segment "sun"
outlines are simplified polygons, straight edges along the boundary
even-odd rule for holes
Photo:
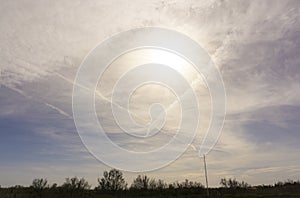
[[[160,48],[147,48],[143,49],[140,49],[135,52],[137,56],[135,57],[140,57],[141,61],[145,62],[154,63],[158,63],[169,67],[175,70],[185,77],[187,81],[188,80],[191,79],[193,71],[194,68],[192,64],[186,60],[186,59],[175,52],[168,50]]]

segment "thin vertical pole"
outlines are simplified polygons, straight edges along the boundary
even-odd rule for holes
[[[208,183],[207,170],[206,163],[205,154],[203,155],[204,159],[204,165],[205,171],[206,185],[207,193],[207,197],[209,197],[209,192]]]

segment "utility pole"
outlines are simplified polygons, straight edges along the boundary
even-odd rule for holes
[[[204,159],[204,167],[205,171],[206,185],[207,193],[207,197],[209,197],[209,190],[208,183],[207,170],[206,163],[205,154],[203,155]]]

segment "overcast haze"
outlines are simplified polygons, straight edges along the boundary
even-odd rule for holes
[[[271,184],[278,180],[293,179],[300,179],[299,137],[300,133],[300,0],[278,0],[230,1],[222,0],[200,1],[193,0],[181,1],[76,1],[18,1],[0,0],[0,7],[0,136],[0,185],[7,186],[19,184],[28,186],[34,178],[45,177],[52,183],[62,184],[65,178],[75,176],[84,177],[94,185],[103,171],[111,168],[98,161],[86,150],[77,133],[72,116],[72,90],[76,72],[87,53],[105,39],[119,32],[134,28],[152,26],[176,30],[192,38],[206,50],[221,71],[227,93],[227,105],[226,118],[222,133],[216,146],[207,157],[210,186],[218,186],[221,177],[231,177],[246,181],[251,184]],[[196,151],[199,145],[200,134],[182,157],[165,168],[146,173],[150,176],[163,179],[168,182],[179,181],[186,178],[204,183],[203,164]],[[209,95],[206,88],[200,83],[196,92],[205,99]],[[121,144],[127,146],[132,144],[119,137],[112,137]],[[126,179],[130,183],[137,174],[125,172]],[[100,117],[106,114],[106,110],[100,109]],[[204,102],[204,112],[210,113],[205,107],[210,104]],[[116,72],[110,71],[108,82]],[[136,93],[136,100],[145,95]],[[109,131],[114,132],[113,126]]]

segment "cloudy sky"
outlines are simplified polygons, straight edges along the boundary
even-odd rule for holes
[[[61,184],[66,177],[76,176],[84,177],[95,186],[97,177],[110,168],[97,160],[90,154],[81,141],[74,123],[72,109],[72,95],[73,83],[78,69],[85,56],[102,41],[117,33],[134,28],[154,26],[175,30],[189,36],[205,49],[220,70],[226,88],[227,102],[226,118],[220,138],[215,148],[208,154],[207,158],[210,186],[217,186],[221,177],[234,177],[252,184],[268,184],[280,180],[300,178],[299,139],[300,135],[300,3],[296,0],[233,1],[221,0],[199,1],[194,0],[180,1],[115,1],[11,1],[1,0],[0,35],[1,50],[0,57],[0,185],[5,186],[19,184],[28,186],[35,177],[47,177],[49,182]],[[196,140],[179,159],[164,168],[146,173],[150,176],[163,179],[170,182],[187,178],[204,183],[203,163],[197,152],[202,130]],[[156,100],[141,89],[133,98],[142,103]],[[111,137],[126,147],[133,146],[131,140],[116,137],[111,133]],[[210,94],[201,83],[196,88],[198,94],[205,98]],[[137,173],[124,172],[126,179],[130,183]],[[117,74],[115,69],[106,75],[108,82]],[[99,108],[99,119],[108,114],[108,110]],[[204,113],[203,129],[207,125],[208,113]],[[210,103],[201,100],[204,111],[210,112],[205,108]],[[166,92],[158,88],[154,91],[158,96]],[[140,106],[132,106],[139,113],[143,113]],[[116,129],[108,124],[110,133]]]

